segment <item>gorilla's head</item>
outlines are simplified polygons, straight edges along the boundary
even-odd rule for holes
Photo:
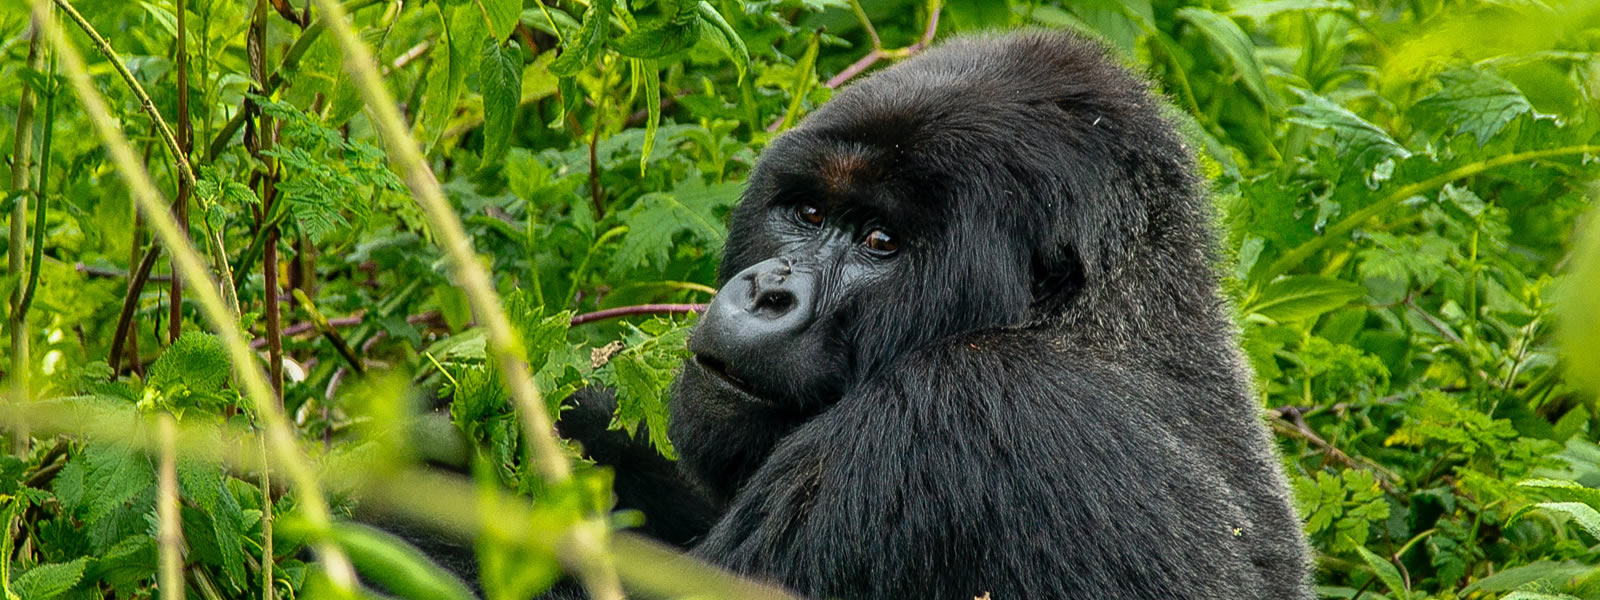
[[[848,395],[853,386],[927,344],[983,329],[1039,326],[1069,329],[1084,319],[1105,336],[1139,338],[1138,315],[1111,315],[1156,296],[1211,295],[1157,282],[1169,279],[1209,286],[1202,218],[1190,158],[1143,82],[1118,69],[1099,46],[1060,33],[1038,33],[1000,38],[969,38],[933,49],[848,87],[769,147],[753,171],[742,202],[733,213],[721,269],[722,287],[689,343],[694,355],[677,385],[675,411],[711,411],[798,422]],[[1147,277],[1149,270],[1194,270],[1188,275]]]

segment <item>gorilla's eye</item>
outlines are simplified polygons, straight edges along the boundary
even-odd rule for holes
[[[898,244],[891,235],[881,229],[874,229],[864,238],[863,242],[869,249],[886,254],[895,252],[898,248]]]
[[[813,225],[820,225],[824,222],[825,215],[824,211],[819,207],[809,204],[801,204],[796,209],[796,215],[802,220]]]

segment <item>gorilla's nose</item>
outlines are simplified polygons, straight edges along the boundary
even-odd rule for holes
[[[741,377],[752,377],[765,367],[793,363],[790,351],[803,345],[802,339],[815,315],[815,277],[810,271],[794,269],[787,259],[774,258],[749,267],[729,279],[713,300],[690,342],[690,350],[698,355],[726,363],[729,373]]]

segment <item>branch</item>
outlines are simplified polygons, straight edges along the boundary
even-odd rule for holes
[[[905,48],[890,50],[883,48],[875,30],[857,1],[852,3],[857,17],[867,31],[873,43],[873,48],[869,53],[827,81],[824,85],[829,88],[836,88],[865,71],[882,58],[901,59],[912,56],[926,49],[931,43],[936,34],[942,7],[940,0],[930,1],[928,21],[923,34],[919,41]]]
[[[570,322],[570,326],[576,326],[597,321],[635,315],[700,313],[706,309],[707,304],[646,304],[606,309],[574,316]]]

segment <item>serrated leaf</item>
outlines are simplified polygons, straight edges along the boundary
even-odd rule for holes
[[[636,435],[642,423],[650,431],[650,441],[659,453],[669,458],[676,456],[666,435],[668,414],[666,406],[667,391],[687,352],[688,323],[656,318],[636,327],[630,326],[624,337],[625,347],[594,373],[594,378],[617,391],[617,423],[630,435]]]
[[[1292,108],[1289,122],[1332,132],[1338,154],[1363,173],[1369,172],[1374,166],[1388,159],[1409,157],[1411,153],[1394,140],[1388,133],[1331,100],[1308,91],[1296,89],[1296,93],[1301,96],[1303,103]]]
[[[1380,581],[1400,600],[1408,600],[1410,596],[1409,589],[1405,586],[1404,581],[1394,564],[1364,547],[1357,545],[1356,549],[1366,564],[1373,569]]]
[[[1259,314],[1275,321],[1289,321],[1313,317],[1337,308],[1365,295],[1366,289],[1360,284],[1314,275],[1298,275],[1278,279],[1266,285],[1243,310],[1245,314]]]
[[[1195,7],[1185,7],[1177,11],[1177,16],[1195,26],[1229,62],[1239,74],[1242,82],[1246,88],[1264,107],[1275,113],[1282,110],[1282,101],[1268,84],[1264,68],[1259,59],[1255,46],[1248,36],[1232,19],[1207,9]]]
[[[522,52],[515,42],[499,43],[491,40],[484,46],[479,69],[485,116],[483,161],[485,165],[498,161],[509,146],[512,135],[516,130],[516,120],[520,98],[522,69]]]
[[[1441,73],[1438,77],[1442,89],[1417,102],[1414,109],[1421,113],[1455,125],[1453,134],[1472,133],[1480,148],[1513,119],[1532,111],[1532,105],[1514,84],[1492,73],[1477,69],[1457,69]]]
[[[178,462],[178,474],[181,495],[195,504],[210,523],[224,571],[238,584],[246,584],[245,558],[243,552],[245,540],[242,507],[226,484],[225,476],[217,465],[197,461],[183,460]]]
[[[169,347],[151,367],[146,380],[147,387],[165,391],[174,389],[180,385],[192,393],[210,394],[220,391],[228,381],[231,369],[227,351],[218,337],[204,332],[191,330],[183,333],[175,344]]]
[[[73,588],[82,578],[88,559],[87,557],[81,557],[69,562],[41,564],[21,574],[11,585],[11,590],[24,600],[50,600]]]
[[[550,66],[551,72],[563,78],[574,76],[584,68],[596,60],[602,49],[609,27],[609,20],[615,0],[593,0],[583,16],[581,29],[577,37],[566,39],[561,54]]]
[[[463,91],[468,73],[477,66],[483,41],[488,34],[486,21],[478,4],[470,2],[450,8],[448,13],[436,4],[437,15],[446,28],[442,40],[446,47],[443,60],[435,60],[429,70],[416,126],[416,136],[425,151],[437,142],[454,110]]]
[[[1591,535],[1600,537],[1600,512],[1587,504],[1579,502],[1547,502],[1535,504],[1535,507],[1542,510],[1563,514],[1569,517]]]
[[[643,59],[664,58],[685,50],[692,46],[703,37],[703,24],[697,17],[685,23],[674,23],[665,19],[627,34],[610,42],[611,47],[623,56]]]
[[[613,271],[619,273],[649,263],[657,265],[665,265],[675,236],[681,232],[687,232],[708,248],[719,248],[726,235],[726,227],[716,214],[716,210],[730,206],[737,201],[742,184],[732,183],[705,185],[698,175],[692,175],[671,192],[650,193],[639,198],[623,219],[630,229],[622,239],[612,261]]]
[[[522,11],[522,0],[473,0],[478,7],[483,13],[486,19],[487,28],[492,39],[497,42],[504,41],[510,37]]]
[[[86,446],[81,458],[85,465],[82,501],[84,505],[82,519],[86,524],[93,524],[140,496],[155,486],[155,472],[148,459],[125,445],[99,442],[91,442]]]
[[[744,78],[751,65],[751,58],[747,48],[742,39],[715,8],[707,2],[701,0],[697,7],[699,14],[710,28],[710,32],[700,38],[709,41],[733,61],[740,81]]]

